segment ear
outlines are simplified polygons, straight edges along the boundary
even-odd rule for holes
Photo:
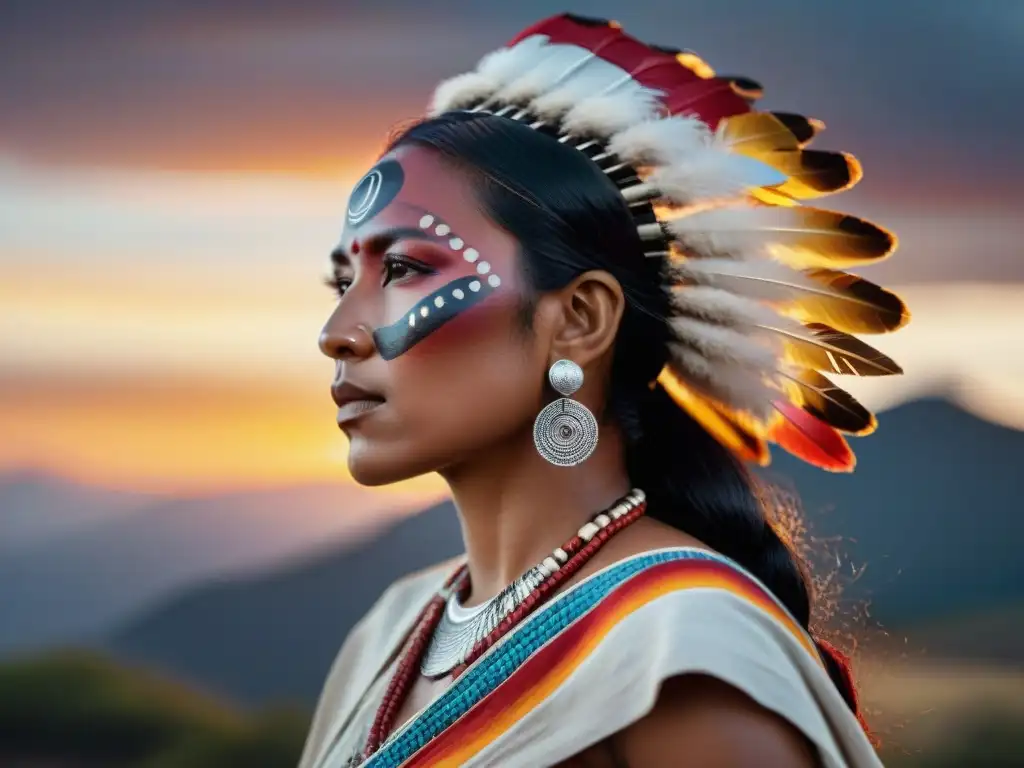
[[[625,307],[625,299],[622,288],[617,279],[607,272],[595,270],[580,275],[563,289],[544,298],[557,302],[551,341],[554,359],[568,358],[584,368],[604,359],[613,347]]]

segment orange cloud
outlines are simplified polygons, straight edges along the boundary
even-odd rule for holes
[[[334,407],[323,385],[305,387],[165,378],[85,379],[68,374],[44,379],[8,379],[0,383],[0,421],[4,426],[4,439],[0,443],[0,468],[34,468],[89,482],[112,486],[171,492],[275,486],[297,482],[350,480],[345,463],[346,441],[334,423]],[[427,477],[389,488],[394,492],[428,497],[441,495],[444,489],[438,477]]]

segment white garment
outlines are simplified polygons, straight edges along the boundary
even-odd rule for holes
[[[785,718],[817,747],[824,766],[862,768],[881,765],[871,744],[799,630],[777,604],[765,604],[761,585],[731,561],[702,551],[676,548],[641,554],[612,565],[572,586],[530,617],[464,673],[464,678],[493,655],[500,655],[531,622],[541,624],[571,603],[569,596],[595,588],[596,580],[614,569],[655,556],[700,560],[710,568],[728,572],[725,580],[691,578],[690,571],[701,572],[702,563],[656,563],[621,583],[641,597],[633,607],[613,608],[615,590],[570,625],[581,624],[606,609],[603,629],[594,631],[598,640],[563,678],[508,728],[497,728],[475,747],[455,730],[474,713],[472,709],[438,738],[451,737],[455,757],[436,763],[523,768],[557,764],[642,718],[654,705],[663,680],[692,672],[713,676],[742,691],[759,704]],[[456,567],[454,561],[395,583],[351,634],[329,674],[299,768],[340,768],[363,742],[392,670],[394,657],[424,605]],[[430,706],[412,721],[426,717]]]

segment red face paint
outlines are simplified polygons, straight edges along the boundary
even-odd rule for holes
[[[384,160],[356,187],[361,196],[350,214],[339,251],[347,252],[355,269],[355,281],[380,280],[379,320],[374,323],[376,348],[385,360],[395,359],[444,328],[449,331],[437,339],[458,342],[461,314],[478,306],[496,292],[515,294],[517,277],[515,240],[483,215],[468,180],[429,151],[411,146]],[[372,200],[376,188],[384,189],[375,200],[380,201],[387,193],[391,197],[382,207]],[[388,184],[401,177],[401,186],[397,190]]]

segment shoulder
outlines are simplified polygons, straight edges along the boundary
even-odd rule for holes
[[[717,766],[726,768],[756,765],[766,768],[800,768],[820,765],[816,750],[807,737],[783,717],[760,706],[741,691],[711,676],[695,674],[671,678],[663,684],[658,700],[650,713],[615,736],[612,743],[622,765],[655,767],[679,765],[684,755],[686,764]]]
[[[576,680],[588,687],[588,703],[599,709],[614,707],[615,721],[606,723],[605,735],[615,732],[640,744],[658,744],[668,751],[691,739],[716,752],[740,731],[763,736],[765,754],[779,754],[779,765],[816,765],[794,759],[793,754],[823,755],[825,765],[876,765],[868,738],[828,676],[811,637],[761,583],[729,559],[702,549],[670,548],[638,554],[607,567],[579,587],[596,592],[602,581],[613,584],[596,596],[589,614],[579,617],[581,645],[590,647]],[[629,680],[628,693],[615,701],[601,702],[608,669],[616,669],[616,679]],[[725,766],[750,764],[738,751],[734,760],[712,764]],[[638,757],[627,765],[660,765]],[[861,758],[852,762],[842,757],[850,750]],[[618,570],[624,578],[607,578]]]

